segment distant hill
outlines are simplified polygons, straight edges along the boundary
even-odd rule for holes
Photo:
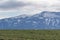
[[[52,12],[44,11],[38,14],[32,15],[34,16],[22,15],[18,16],[9,18],[1,19],[0,22],[0,29],[60,29],[60,12]]]

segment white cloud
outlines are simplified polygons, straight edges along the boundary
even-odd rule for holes
[[[43,1],[39,1],[38,3],[33,3],[33,4],[38,10],[45,11],[60,11],[60,4],[59,6],[60,2],[59,0],[41,0]],[[40,3],[39,4],[39,2],[40,2]]]
[[[30,8],[30,6],[33,6],[36,9],[40,11],[44,11],[45,10],[51,11],[52,10],[52,11],[57,11],[57,10],[60,11],[60,8],[58,4],[60,3],[60,1],[59,0],[9,0],[9,1],[13,1],[12,4],[11,4],[11,2],[9,3],[10,2],[4,3],[4,5],[0,5],[0,6],[2,6],[2,7],[0,7],[1,9],[9,9],[10,10],[11,8],[15,10],[15,8],[19,6],[20,7],[21,5],[25,5],[24,7],[26,7],[26,6],[24,3],[28,4],[27,6]],[[3,2],[8,1],[8,0],[2,0]],[[18,6],[16,5],[16,2],[14,2],[14,1],[17,1]],[[23,4],[20,3],[19,2],[23,2]],[[33,9],[30,9],[30,10],[33,10]],[[9,4],[11,4],[10,6]],[[14,5],[12,6],[12,4]],[[15,4],[16,6],[14,6]],[[27,8],[24,8],[27,9]],[[29,3],[31,3],[29,4]],[[19,4],[18,3],[19,3]],[[7,5],[8,4],[8,5]],[[22,6],[23,7],[23,6]],[[10,9],[9,9],[10,8]],[[28,10],[27,11],[28,11]]]
[[[20,6],[17,8],[16,7],[14,8],[14,6],[11,6],[12,4],[8,7],[8,5],[5,5],[6,7],[8,7],[8,10],[1,10],[1,8],[3,9],[7,9],[7,8],[4,7],[4,5],[3,6],[4,8],[0,7],[0,12],[8,12],[10,14],[10,12],[14,12],[15,14],[12,14],[14,16],[15,14],[19,14],[20,16],[21,14],[28,14],[28,15],[33,15],[38,13],[42,11],[60,11],[60,5],[59,5],[60,4],[60,0],[0,0],[0,4],[7,2],[7,1],[13,1],[14,4],[16,5],[15,3],[15,1],[18,3],[18,2],[23,2],[24,4],[28,4],[28,5],[25,5],[21,7]],[[2,16],[0,18],[2,18]],[[5,14],[5,13],[2,13]],[[12,10],[12,9],[14,9]],[[7,3],[6,4],[7,4]],[[20,4],[19,5],[20,5]],[[22,4],[21,4],[22,5]],[[1,6],[1,5],[0,5]],[[10,9],[9,9],[10,8]],[[12,9],[11,8],[12,8]],[[11,9],[11,10],[10,10]],[[16,12],[16,13],[15,12]],[[1,14],[1,13],[0,13]],[[5,15],[6,16],[6,15]]]

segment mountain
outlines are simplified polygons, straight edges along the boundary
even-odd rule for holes
[[[25,15],[21,15],[14,17],[2,19],[0,21],[0,29],[13,29],[11,30],[15,29],[19,30],[20,28],[20,30],[24,29],[28,30],[26,29],[60,29],[60,12],[53,12],[43,11],[43,12],[36,14],[32,16]]]

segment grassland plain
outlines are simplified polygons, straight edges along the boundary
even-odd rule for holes
[[[60,30],[0,30],[0,40],[60,40]]]

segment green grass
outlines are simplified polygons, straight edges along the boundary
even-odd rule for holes
[[[60,30],[0,30],[0,40],[4,40],[2,39],[7,40],[60,40]]]

